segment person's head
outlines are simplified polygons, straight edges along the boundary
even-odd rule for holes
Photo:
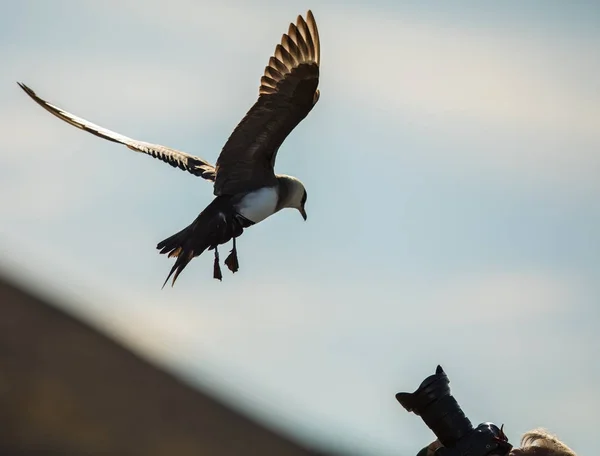
[[[576,456],[576,453],[554,435],[551,434],[543,429],[534,429],[524,434],[521,440],[521,444],[520,448],[515,448],[511,451],[510,456]]]
[[[541,428],[538,428],[525,433],[521,440],[520,447],[511,449],[509,456],[577,456],[576,453],[554,435]],[[416,456],[435,456],[435,451],[442,446],[438,439],[426,447]]]

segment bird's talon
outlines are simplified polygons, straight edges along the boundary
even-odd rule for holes
[[[218,257],[215,257],[214,264],[214,271],[213,275],[214,279],[216,279],[220,281],[222,281],[222,274],[220,266]]]
[[[219,262],[219,256],[218,249],[219,248],[215,247],[214,252],[214,259],[213,278],[222,281],[222,274]]]
[[[231,272],[234,273],[238,271],[239,269],[239,263],[236,250],[232,250],[227,258],[226,257],[225,263]]]

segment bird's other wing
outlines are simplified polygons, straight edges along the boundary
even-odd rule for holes
[[[224,146],[216,164],[215,195],[235,194],[241,191],[251,190],[275,182],[274,165],[277,152],[281,144],[293,129],[307,116],[319,98],[318,84],[319,80],[320,45],[317,25],[310,9],[305,19],[299,15],[295,24],[290,24],[288,33],[283,36],[268,64],[261,79],[258,99],[234,130]]]
[[[160,145],[135,140],[97,125],[68,112],[56,106],[49,103],[41,98],[30,88],[24,84],[19,82],[19,86],[38,104],[51,113],[66,122],[89,133],[107,140],[125,145],[132,150],[150,155],[173,166],[189,172],[194,175],[198,176],[211,181],[215,181],[215,169],[211,164],[200,158],[183,152]]]

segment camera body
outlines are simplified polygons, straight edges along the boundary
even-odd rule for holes
[[[441,366],[437,366],[436,373],[425,379],[414,393],[397,393],[396,398],[407,411],[412,412],[421,417],[425,423],[434,433],[442,445],[435,453],[436,456],[507,456],[510,452],[512,447],[502,429],[490,422],[484,422],[474,428],[451,393],[448,378]]]

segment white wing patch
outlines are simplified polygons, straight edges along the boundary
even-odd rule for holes
[[[278,201],[278,196],[277,187],[265,187],[254,191],[244,196],[238,205],[238,210],[241,215],[255,223],[258,223],[275,213]]]

